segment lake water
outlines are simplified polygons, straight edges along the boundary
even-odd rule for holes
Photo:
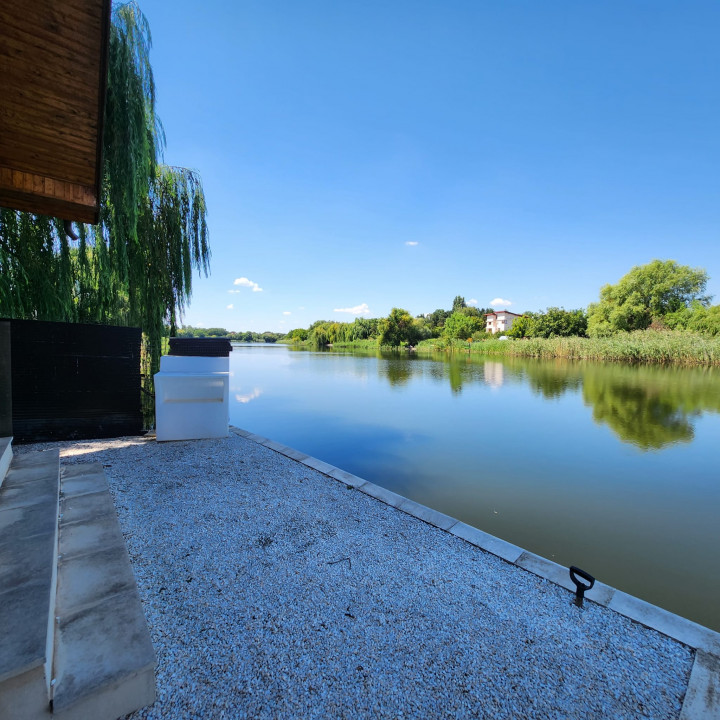
[[[439,354],[433,356],[382,352],[309,352],[276,345],[240,345],[231,354],[230,423],[301,450],[565,566],[578,565],[599,580],[720,631],[720,370],[715,368],[668,368]]]

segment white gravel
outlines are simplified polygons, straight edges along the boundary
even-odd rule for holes
[[[129,716],[134,719],[203,718],[678,718],[694,656],[688,648],[591,602],[577,609],[569,592],[245,438],[232,435],[228,439],[160,444],[140,438],[60,443],[63,463],[99,461],[104,464],[132,561],[158,661],[156,704]]]

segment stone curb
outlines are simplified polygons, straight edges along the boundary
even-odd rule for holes
[[[695,651],[695,658],[679,720],[720,720],[720,633],[597,581],[593,588],[585,594],[587,599],[686,645]],[[380,501],[457,537],[508,562],[573,592],[575,588],[569,577],[568,569],[442,513],[294,449],[245,430],[230,426],[231,433],[256,442]]]

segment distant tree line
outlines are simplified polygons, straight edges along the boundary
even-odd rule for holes
[[[674,261],[653,260],[650,264],[635,267],[615,285],[605,285],[601,290],[599,302],[591,304],[587,309],[566,310],[561,307],[549,307],[541,311],[521,313],[505,333],[510,338],[605,337],[649,328],[683,330],[710,335],[720,335],[720,305],[711,306],[709,297],[705,293],[708,277],[705,270],[680,265]],[[468,305],[463,296],[457,295],[449,309],[437,309],[430,313],[413,317],[406,309],[394,307],[386,318],[356,318],[353,322],[317,321],[308,328],[294,329],[282,337],[282,341],[321,347],[336,344],[366,343],[392,347],[413,346],[422,341],[434,340],[439,344],[455,341],[481,342],[494,336],[487,332],[486,315],[495,311],[491,308],[479,308]]]
[[[336,344],[350,344],[367,341],[384,346],[397,347],[403,345],[415,346],[419,341],[437,338],[466,339],[478,334],[484,337],[486,324],[485,313],[493,310],[468,306],[463,296],[456,296],[450,310],[438,309],[426,315],[412,316],[408,311],[401,308],[393,308],[386,318],[357,318],[352,322],[344,322],[319,320],[306,329],[300,328],[291,331],[282,339],[294,343],[305,343],[318,347]]]
[[[267,331],[262,333],[247,331],[233,332],[221,327],[204,328],[189,326],[182,326],[175,334],[176,337],[226,337],[233,342],[244,342],[275,343],[285,335],[282,333],[275,333]]]
[[[439,308],[430,313],[413,316],[405,309],[394,307],[386,318],[356,318],[353,322],[317,321],[306,329],[299,328],[291,331],[282,339],[287,342],[308,344],[319,347],[337,344],[350,344],[366,341],[382,346],[396,347],[403,346],[414,346],[425,340],[436,340],[440,343],[457,340],[477,342],[494,337],[487,330],[486,315],[493,312],[493,308],[480,308],[468,305],[464,297],[457,295],[449,309]],[[584,335],[587,327],[587,316],[583,310],[566,311],[560,308],[548,308],[547,312],[527,313],[516,319],[513,328],[520,323],[514,334],[507,332],[514,337],[523,337],[569,335]]]

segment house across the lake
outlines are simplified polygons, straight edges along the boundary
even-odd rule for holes
[[[498,312],[486,313],[486,331],[494,333],[507,331],[512,325],[515,319],[522,316],[519,314],[513,313],[509,311],[496,311]]]

